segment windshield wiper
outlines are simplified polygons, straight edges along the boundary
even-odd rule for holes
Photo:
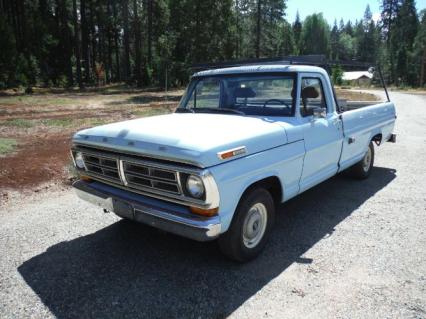
[[[229,113],[241,115],[245,115],[245,113],[241,111],[229,108],[214,108],[203,107],[199,108],[194,108],[190,109],[193,110],[195,112],[203,112],[224,113]]]

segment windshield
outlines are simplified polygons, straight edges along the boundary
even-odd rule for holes
[[[186,93],[182,99],[177,112],[197,112],[228,113],[253,115],[292,116],[294,113],[294,106],[293,95],[295,84],[295,75],[291,74],[257,74],[245,75],[226,75],[194,78],[191,82]]]

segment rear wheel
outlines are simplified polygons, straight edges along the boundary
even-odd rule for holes
[[[227,232],[220,237],[218,241],[221,251],[230,258],[242,262],[249,261],[257,256],[262,250],[266,243],[269,234],[274,223],[275,213],[274,201],[270,193],[266,190],[262,188],[255,188],[244,195],[239,204],[232,222]]]
[[[370,142],[369,146],[361,161],[360,161],[354,165],[354,166],[349,169],[351,174],[354,178],[361,179],[365,179],[369,177],[371,173],[374,163],[374,146],[372,142]]]

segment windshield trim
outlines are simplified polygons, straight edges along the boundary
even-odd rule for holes
[[[246,73],[218,74],[198,76],[193,76],[176,110],[181,109],[193,109],[186,107],[195,87],[201,80],[211,78],[223,78],[261,76],[284,76],[289,77],[293,79],[293,90],[297,91],[296,90],[298,86],[298,79],[297,72],[254,72]],[[287,115],[282,114],[278,115],[272,114],[265,114],[266,116],[277,117],[294,117],[296,113],[296,96],[292,100],[291,109],[291,113]],[[220,86],[220,95],[219,108],[223,108],[223,84],[221,81]],[[246,114],[249,116],[252,114]]]

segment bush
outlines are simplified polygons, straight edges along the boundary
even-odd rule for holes
[[[339,66],[335,66],[337,67],[332,68],[332,80],[334,84],[341,85],[343,80],[343,71],[341,67]]]

